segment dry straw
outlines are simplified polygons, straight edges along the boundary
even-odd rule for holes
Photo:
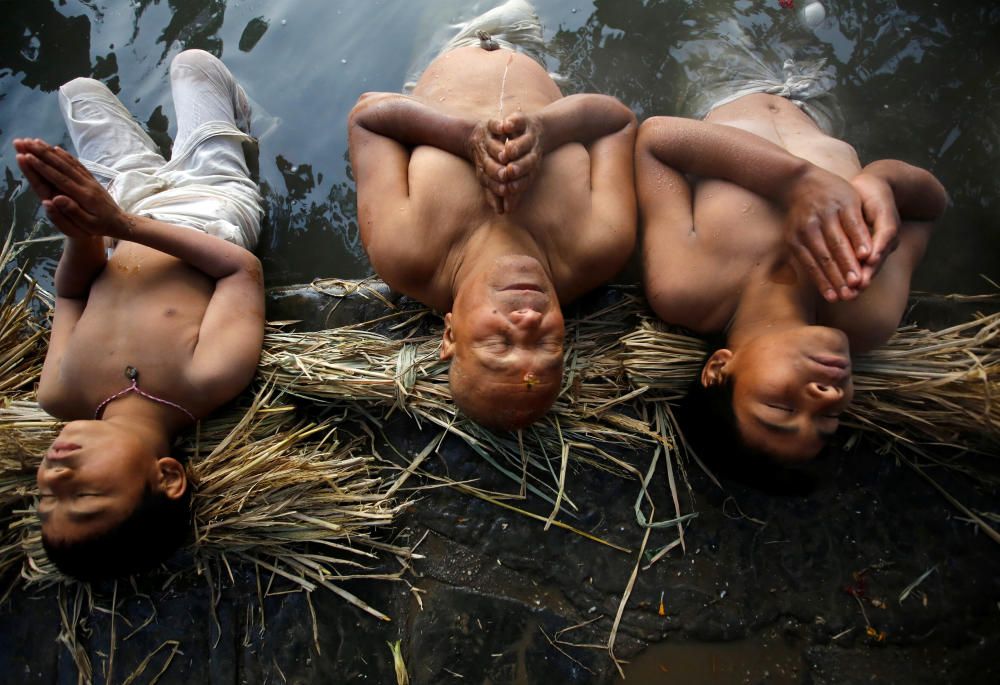
[[[980,450],[995,453],[1000,439],[1000,313],[976,315],[971,321],[934,332],[911,325],[900,328],[885,346],[854,359],[855,397],[847,412],[851,427],[890,437],[905,444],[947,446],[961,451]],[[624,364],[633,385],[650,388],[651,395],[675,403],[697,377],[708,350],[702,340],[647,318],[638,329],[624,337]],[[983,303],[983,298],[969,298]]]

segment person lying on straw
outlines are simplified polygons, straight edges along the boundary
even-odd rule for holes
[[[38,388],[38,403],[57,418],[69,420],[43,458],[37,473],[43,542],[50,558],[63,573],[85,580],[128,575],[159,563],[179,546],[190,531],[189,492],[184,466],[170,454],[174,436],[235,396],[251,381],[260,355],[264,321],[263,285],[260,262],[250,251],[259,233],[260,197],[249,176],[240,143],[250,138],[236,124],[250,121],[246,95],[221,62],[202,50],[180,53],[171,64],[172,92],[178,115],[178,131],[171,162],[165,162],[150,139],[103,83],[79,78],[60,88],[60,105],[79,158],[37,139],[15,140],[17,162],[54,225],[67,237],[55,278],[56,299],[51,338]],[[107,256],[105,237],[118,241],[111,255]]]
[[[588,94],[564,97],[539,62],[515,51],[511,41],[539,45],[542,41],[537,18],[527,2],[512,0],[469,22],[422,74],[411,96],[383,93],[362,95],[350,116],[350,153],[357,184],[360,233],[374,269],[390,286],[446,313],[441,358],[451,360],[449,379],[454,402],[467,416],[490,428],[523,428],[544,414],[559,394],[562,375],[564,324],[560,306],[613,277],[624,265],[635,244],[635,207],[632,160],[636,122],[630,110],[612,97]]]
[[[710,57],[723,65],[724,91],[700,84],[707,101],[715,98],[704,121],[667,117],[649,118],[639,130],[636,155],[639,206],[644,228],[644,284],[651,307],[665,322],[724,337],[724,344],[708,356],[695,392],[718,413],[710,418],[716,438],[728,429],[749,455],[763,455],[780,463],[812,459],[838,427],[838,417],[853,397],[850,354],[867,351],[885,342],[897,328],[907,303],[911,274],[922,258],[935,220],[949,202],[944,188],[931,173],[900,161],[881,159],[862,168],[851,145],[830,135],[832,104],[826,91],[829,77],[821,65],[803,66],[776,58],[777,76],[760,75],[766,61],[744,43],[729,36]]]

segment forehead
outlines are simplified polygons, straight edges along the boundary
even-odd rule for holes
[[[127,494],[98,498],[66,498],[49,503],[44,500],[39,504],[38,513],[43,534],[48,538],[75,540],[84,539],[107,531],[125,519],[136,508],[141,494]]]

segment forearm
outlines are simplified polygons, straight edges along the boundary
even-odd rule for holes
[[[471,159],[469,142],[476,125],[476,121],[443,113],[414,98],[390,93],[372,93],[363,95],[350,114],[349,127],[359,126],[371,132],[397,141],[408,146],[428,145],[443,150],[467,160]]]
[[[106,250],[103,237],[66,237],[63,250],[55,275],[56,294],[60,297],[74,299],[86,299],[91,285],[106,264]]]
[[[683,173],[701,177],[726,180],[782,205],[789,201],[789,193],[798,181],[807,175],[824,172],[807,161],[758,136],[734,127],[674,117],[655,117],[644,122],[640,135],[639,147],[645,146],[662,163]]]
[[[221,279],[243,270],[260,271],[260,261],[248,250],[217,237],[195,230],[163,222],[147,217],[129,214],[124,214],[126,228],[119,237],[123,240],[138,243],[176,257],[215,280]]]
[[[599,139],[619,132],[634,124],[635,116],[631,110],[615,98],[610,96],[594,94],[577,94],[555,100],[540,111],[538,117],[541,125],[543,152],[547,154],[567,143],[575,142],[587,145]]]
[[[884,180],[891,187],[900,217],[905,220],[920,221],[932,221],[938,218],[945,210],[949,201],[948,195],[943,186],[932,173],[926,170],[897,160],[879,160],[866,166],[862,173],[870,174]]]

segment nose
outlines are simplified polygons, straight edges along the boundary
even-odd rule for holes
[[[537,328],[542,319],[542,314],[532,309],[525,308],[512,311],[509,316],[509,320],[516,326],[520,328]]]
[[[815,382],[810,382],[807,387],[807,391],[810,397],[824,405],[833,404],[840,401],[844,395],[844,391],[841,387],[830,384]]]
[[[39,468],[37,475],[37,482],[40,487],[56,490],[69,482],[72,476],[72,470],[67,466],[62,464],[48,465],[43,463]]]

